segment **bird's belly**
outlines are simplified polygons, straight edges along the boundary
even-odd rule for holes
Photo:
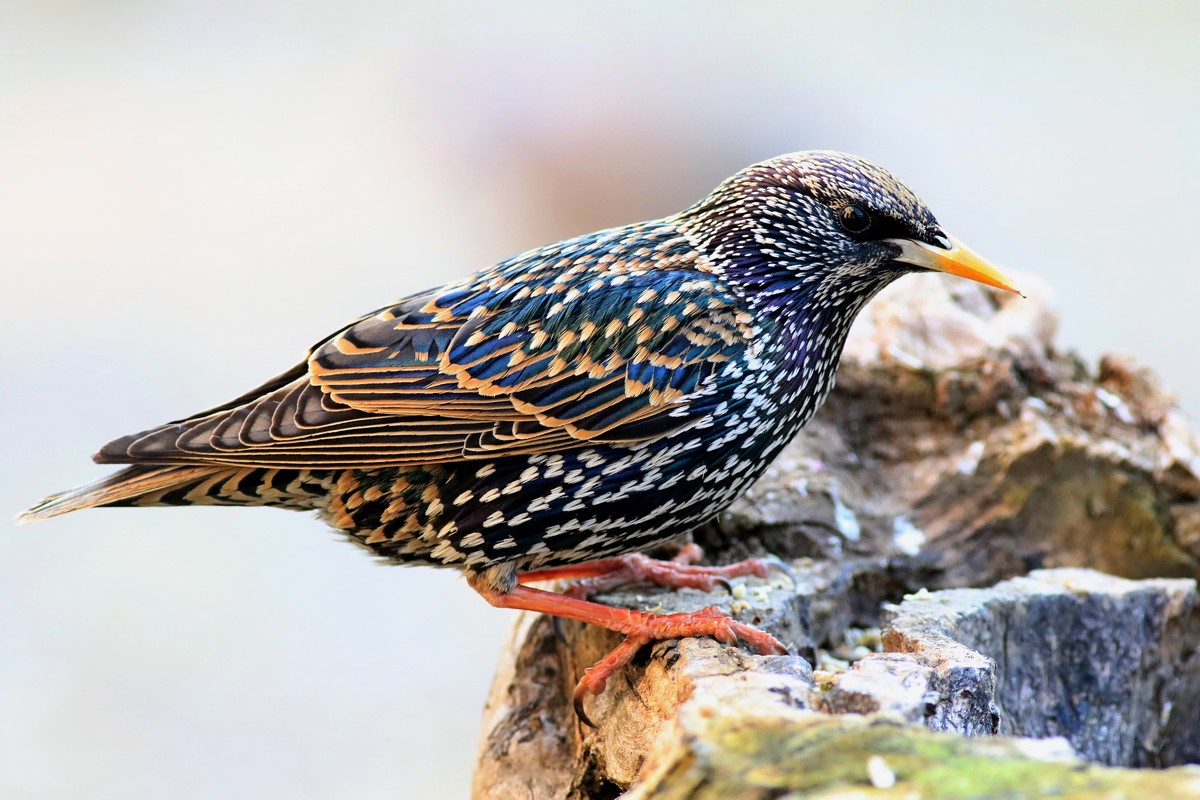
[[[640,447],[601,445],[581,450],[507,458],[489,462],[463,462],[418,467],[347,470],[338,475],[326,519],[380,556],[403,562],[478,569],[509,562],[524,570],[568,564],[644,549],[709,521],[748,489],[797,430],[801,420],[776,418],[774,425],[738,437],[683,432]]]

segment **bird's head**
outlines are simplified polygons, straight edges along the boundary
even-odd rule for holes
[[[1011,281],[960,242],[945,233],[924,203],[886,170],[865,159],[830,151],[809,151],[785,155],[750,166],[723,182],[713,193],[680,216],[681,226],[728,281],[745,289],[750,299],[759,304],[784,305],[800,298],[857,306],[905,272],[934,270],[960,276],[1015,293]]]

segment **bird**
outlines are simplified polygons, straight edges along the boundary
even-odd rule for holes
[[[715,609],[666,615],[609,607],[590,599],[597,588],[628,580],[708,588],[735,575],[766,575],[772,564],[758,559],[722,567],[700,566],[694,546],[672,561],[651,560],[643,551],[684,535],[722,512],[758,478],[828,396],[851,322],[874,294],[907,272],[940,271],[1015,293],[1010,279],[947,232],[913,191],[871,160],[833,151],[801,151],[756,163],[727,178],[702,200],[671,216],[577,236],[499,261],[461,280],[416,293],[356,319],[315,344],[300,363],[226,404],[110,441],[92,459],[124,468],[91,484],[50,496],[18,517],[25,523],[89,507],[218,505],[267,506],[315,512],[350,541],[391,562],[457,569],[492,606],[529,610],[599,625],[626,635],[621,646],[583,675],[575,691],[575,708],[586,722],[583,703],[649,641],[697,635],[750,644],[762,653],[786,652],[778,640]],[[574,591],[555,592],[529,584],[560,578],[583,579]]]

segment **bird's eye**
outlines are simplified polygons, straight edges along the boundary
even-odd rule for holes
[[[854,235],[860,235],[866,232],[872,225],[872,216],[860,206],[849,204],[841,208],[839,212],[839,220],[843,228],[848,232]]]

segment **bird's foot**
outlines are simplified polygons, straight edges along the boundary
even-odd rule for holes
[[[580,564],[523,573],[517,577],[521,584],[541,581],[564,579],[580,579],[565,591],[566,596],[585,598],[628,584],[645,583],[671,588],[691,588],[710,592],[720,584],[730,589],[729,579],[739,577],[768,577],[772,571],[782,572],[795,582],[792,574],[785,564],[777,559],[750,559],[719,567],[707,567],[695,565],[704,558],[702,549],[693,543],[687,545],[670,561],[657,560],[638,553],[586,562]]]
[[[644,645],[654,641],[701,636],[710,636],[726,644],[735,644],[739,639],[753,646],[763,655],[786,655],[786,648],[770,634],[738,622],[717,607],[708,607],[695,612],[664,615],[645,615],[645,625],[628,634],[624,642],[584,672],[573,693],[573,704],[577,715],[585,724],[595,727],[586,714],[583,701],[588,694],[599,695],[604,691],[608,678],[627,665]]]
[[[471,585],[493,606],[533,611],[594,624],[626,635],[626,640],[606,657],[585,672],[575,691],[574,698],[576,712],[586,724],[592,724],[584,712],[583,701],[587,694],[600,694],[604,689],[608,678],[628,663],[642,646],[652,641],[707,635],[727,644],[735,644],[739,639],[753,646],[762,654],[785,654],[787,649],[770,634],[738,622],[717,607],[709,607],[696,612],[659,615],[631,609],[610,607],[577,597],[562,595],[521,585],[506,593],[478,582]]]

